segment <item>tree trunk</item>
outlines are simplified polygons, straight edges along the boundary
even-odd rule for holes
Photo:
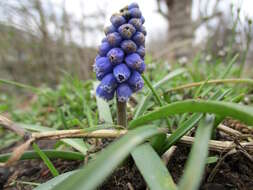
[[[192,0],[166,0],[166,2],[169,14],[168,16],[169,22],[169,43],[173,44],[180,43],[184,41],[188,41],[190,42],[186,44],[188,45],[184,45],[178,49],[177,50],[173,56],[175,58],[186,57],[190,57],[192,53],[192,42],[194,35],[194,29],[192,20],[191,16],[192,4]]]

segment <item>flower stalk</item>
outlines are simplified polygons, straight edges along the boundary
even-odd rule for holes
[[[116,102],[117,100],[117,124],[124,127],[125,129],[127,126],[127,112],[126,110],[127,104],[126,102],[122,102],[117,99]]]

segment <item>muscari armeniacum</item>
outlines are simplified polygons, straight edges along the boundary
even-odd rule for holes
[[[145,69],[144,57],[145,55],[145,42],[146,30],[143,25],[145,21],[137,3],[133,3],[120,10],[120,12],[112,15],[110,19],[111,25],[106,27],[104,30],[106,37],[102,41],[99,47],[97,56],[95,60],[94,69],[97,79],[101,81],[96,91],[97,95],[107,101],[112,100],[116,92],[117,101],[122,102],[126,102],[134,92],[136,92],[143,88],[144,83],[141,75]]]

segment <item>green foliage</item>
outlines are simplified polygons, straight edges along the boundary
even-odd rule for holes
[[[81,189],[92,190],[99,186],[108,175],[112,173],[112,172],[129,154],[132,149],[144,141],[148,138],[155,135],[162,133],[163,131],[154,126],[144,126],[146,127],[141,127],[135,130],[133,130],[120,139],[113,143],[107,148],[97,155],[95,160],[93,161],[78,172],[75,173],[62,182],[57,185],[53,190],[66,190],[70,189],[81,190]]]
[[[41,158],[49,169],[53,176],[55,177],[59,175],[59,173],[56,168],[55,168],[53,164],[47,156],[39,147],[36,143],[33,143],[33,148],[36,152]]]
[[[195,141],[191,150],[189,158],[186,164],[185,170],[180,182],[179,183],[179,190],[194,190],[198,189],[199,186],[203,175],[205,165],[208,154],[208,142],[211,136],[212,129],[214,121],[214,117],[209,115],[208,115],[202,120],[201,120],[195,136]]]
[[[60,175],[37,187],[38,190],[47,189],[93,189],[99,186],[127,156],[131,155],[147,184],[151,190],[164,189],[197,189],[202,177],[205,164],[216,162],[218,157],[208,157],[208,150],[207,143],[211,136],[212,131],[228,116],[238,119],[247,124],[253,125],[252,99],[245,104],[245,97],[249,97],[253,86],[247,86],[250,82],[237,88],[241,83],[217,84],[207,84],[208,81],[214,79],[235,78],[239,68],[235,63],[238,58],[237,54],[231,56],[227,65],[221,63],[221,60],[211,60],[207,62],[199,53],[190,65],[183,68],[175,63],[172,72],[164,69],[164,62],[155,63],[157,69],[152,68],[153,61],[149,56],[147,60],[147,75],[143,78],[147,84],[143,92],[138,93],[134,97],[137,101],[137,106],[128,105],[128,115],[133,118],[129,123],[128,129],[129,133],[112,143],[102,151],[93,155],[91,161],[79,170]],[[46,131],[75,129],[79,128],[89,131],[116,127],[114,120],[116,113],[116,104],[106,102],[99,98],[94,96],[94,90],[97,84],[91,80],[84,82],[65,74],[64,78],[60,84],[54,88],[45,87],[37,88],[15,82],[4,80],[0,80],[1,85],[13,85],[34,94],[27,107],[17,106],[20,102],[12,101],[11,97],[1,94],[0,112],[8,111],[14,121],[18,122],[25,130],[41,132]],[[159,156],[177,142],[181,137],[194,128],[197,128],[196,137],[185,170],[184,174],[177,187],[167,169],[163,164]],[[25,152],[21,159],[39,159],[38,153],[42,156],[53,174],[58,175],[48,160],[58,158],[66,160],[83,160],[88,150],[96,145],[84,139],[60,139],[54,149],[48,150],[41,150]],[[1,141],[1,149],[18,140],[17,136],[0,128]],[[167,92],[166,91],[180,85],[199,81],[207,81],[199,87]],[[0,162],[6,161],[10,154],[1,154]],[[173,126],[170,134],[166,135],[161,131]],[[206,113],[213,113],[211,120]],[[193,171],[196,177],[192,180]],[[202,154],[197,153],[200,149]]]
[[[176,186],[172,178],[164,164],[161,160],[160,158],[151,146],[147,143],[139,146],[132,151],[132,156],[137,166],[144,178],[150,189],[163,190],[172,189],[170,190],[175,190]]]

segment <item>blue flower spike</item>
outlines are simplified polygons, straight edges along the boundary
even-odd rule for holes
[[[143,88],[144,84],[141,74],[145,71],[145,65],[144,61],[145,53],[145,42],[146,30],[143,25],[145,21],[137,3],[131,3],[131,4],[121,9],[119,13],[113,14],[110,19],[111,25],[106,27],[104,30],[105,35],[99,47],[98,54],[95,59],[94,68],[95,73],[98,80],[101,81],[96,90],[96,94],[104,100],[109,101],[113,99],[115,94],[119,102],[127,102],[133,93],[140,91]]]

